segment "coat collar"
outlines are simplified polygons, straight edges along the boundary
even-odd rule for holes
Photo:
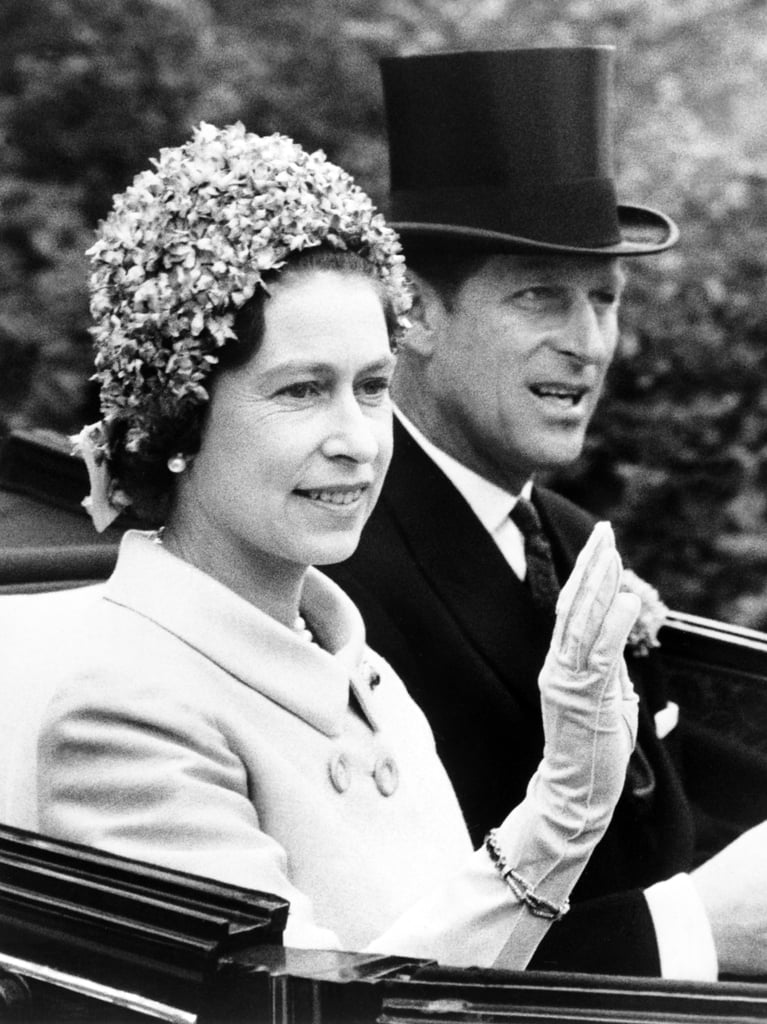
[[[528,480],[518,494],[513,494],[477,473],[431,442],[407,416],[395,406],[394,410],[398,421],[419,446],[448,479],[465,500],[486,530],[493,535],[509,516],[519,497],[530,499],[532,490],[532,480]]]
[[[539,699],[535,681],[550,639],[534,614],[527,589],[509,567],[494,542],[459,492],[398,421],[394,423],[394,455],[379,503],[400,531],[411,556],[441,602],[446,605],[470,642],[503,681],[536,710]],[[561,581],[566,578],[593,525],[592,517],[550,490],[534,486],[531,494],[551,540],[555,564]],[[531,686],[520,688],[523,679],[531,680]]]
[[[147,533],[130,531],[123,536],[116,568],[105,588],[105,599],[147,618],[245,684],[299,716],[329,736],[340,735],[348,706],[350,683],[372,727],[377,727],[366,674],[364,625],[356,607],[334,583],[315,569],[309,569],[305,578],[302,604],[315,635],[322,640],[323,648],[305,640],[203,572],[167,551]]]

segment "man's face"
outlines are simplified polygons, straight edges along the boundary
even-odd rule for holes
[[[617,311],[624,279],[617,258],[534,254],[490,256],[462,285],[449,312],[437,299],[435,344],[426,371],[426,393],[418,397],[432,440],[477,472],[504,487],[516,490],[534,472],[565,466],[578,457],[617,344]]]

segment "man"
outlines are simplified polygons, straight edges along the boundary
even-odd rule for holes
[[[540,582],[541,538],[533,536],[536,510],[561,583],[593,526],[589,515],[532,481],[537,472],[566,465],[578,456],[618,340],[617,316],[624,275],[620,258],[651,254],[673,245],[678,234],[671,220],[653,210],[617,204],[612,176],[607,111],[612,53],[608,47],[446,54],[383,61],[390,143],[392,220],[401,233],[416,289],[412,328],[403,345],[393,389],[397,412],[394,459],[381,499],[355,556],[333,573],[363,610],[371,645],[391,661],[427,714],[476,843],[520,798],[542,752],[542,729],[536,681],[551,632],[553,594]],[[767,831],[755,830],[690,877],[695,855],[694,813],[670,753],[676,734],[660,739],[649,706],[644,706],[638,746],[613,823],[575,891],[573,912],[550,930],[531,967],[713,979],[718,972],[766,973]],[[749,929],[732,924],[743,907],[752,915]]]

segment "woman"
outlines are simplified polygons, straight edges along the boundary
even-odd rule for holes
[[[363,622],[347,597],[315,568],[351,555],[379,492],[392,449],[388,385],[408,303],[397,239],[349,177],[318,153],[308,155],[289,139],[203,125],[185,147],[169,150],[119,198],[92,251],[94,332],[104,420],[78,439],[92,472],[91,510],[99,527],[128,503],[159,531],[126,534],[114,575],[84,620],[81,656],[64,670],[40,739],[40,817],[42,830],[120,853],[283,895],[292,903],[285,939],[288,945],[363,949],[435,958],[447,964],[524,966],[550,922],[565,912],[568,894],[609,820],[633,742],[637,710],[620,654],[636,613],[636,598],[619,593],[620,564],[606,523],[596,529],[563,593],[552,648],[541,678],[547,752],[524,800],[474,854],[452,790],[436,755],[429,727],[390,668],[365,646]]]

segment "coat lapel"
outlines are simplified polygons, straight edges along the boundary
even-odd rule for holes
[[[543,526],[552,548],[552,554],[560,584],[564,584],[575,562],[580,551],[585,544],[596,521],[592,516],[546,488],[536,486],[533,490],[533,500],[538,510]]]
[[[466,636],[506,685],[518,690],[520,680],[537,679],[537,670],[520,663],[520,651],[524,651],[523,659],[533,665],[539,655],[539,644],[531,651],[530,636],[537,631],[526,589],[506,563],[493,541],[463,498],[443,473],[425,454],[400,424],[395,422],[395,454],[382,498],[387,511],[403,535],[417,565]],[[526,682],[522,696],[537,707],[538,691]]]

